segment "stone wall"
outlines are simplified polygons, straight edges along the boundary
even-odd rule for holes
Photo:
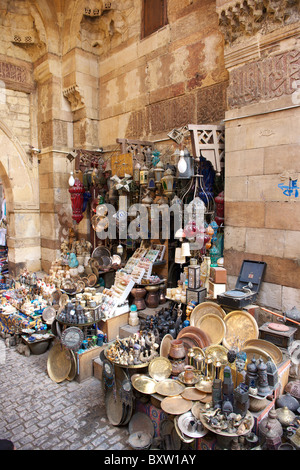
[[[228,105],[225,120],[226,159],[225,172],[225,260],[231,286],[235,285],[243,259],[264,261],[268,264],[258,301],[274,309],[285,311],[300,304],[299,278],[300,274],[300,253],[299,249],[300,227],[299,181],[300,177],[299,144],[300,96],[298,92],[300,83],[299,18],[294,7],[296,2],[290,2],[291,9],[285,9],[285,21],[281,7],[274,13],[275,2],[267,1],[263,10],[259,10],[259,2],[244,2],[243,6],[248,9],[247,29],[241,20],[243,16],[239,3],[219,1],[218,14],[226,42],[224,55],[226,68],[229,72]]]
[[[135,1],[135,14],[127,16],[127,37],[121,44],[117,44],[101,55],[99,63],[100,91],[99,107],[100,111],[100,142],[103,147],[114,144],[117,138],[128,138],[153,141],[165,137],[170,130],[189,124],[202,123],[219,124],[224,117],[226,101],[226,92],[228,76],[224,66],[223,47],[223,38],[218,26],[218,21],[214,1],[191,2],[186,0],[168,2],[168,24],[148,37],[141,39],[141,2]]]

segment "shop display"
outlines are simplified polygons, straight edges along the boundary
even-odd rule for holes
[[[194,448],[211,435],[217,444],[229,449],[256,448],[279,449],[283,444],[299,442],[299,352],[295,340],[300,312],[295,307],[277,322],[260,323],[246,308],[256,302],[267,263],[247,260],[243,261],[235,288],[227,291],[228,274],[223,256],[224,192],[219,190],[214,194],[215,172],[210,163],[201,155],[194,159],[187,149],[178,148],[163,160],[160,153],[143,144],[140,151],[133,155],[129,152],[85,172],[82,179],[70,177],[69,188],[72,219],[79,224],[85,211],[90,224],[91,242],[77,236],[73,225],[60,247],[60,256],[50,265],[49,273],[42,277],[25,269],[2,292],[0,311],[0,332],[3,337],[14,338],[17,344],[25,345],[32,354],[45,354],[49,379],[58,384],[65,380],[72,381],[80,375],[80,363],[89,360],[89,354],[100,357],[102,364],[102,382],[107,420],[114,426],[128,426],[130,448],[137,450],[153,448],[168,449]],[[152,203],[177,209],[188,205],[188,212],[167,240],[160,231],[155,238],[147,240],[143,238],[157,217],[150,213]],[[120,236],[125,223],[130,224],[129,203],[142,204],[150,217],[147,225],[138,220],[140,237]],[[107,218],[109,202],[115,207],[116,235],[114,241],[96,236],[111,228]],[[295,367],[296,381],[287,384],[283,394],[281,383],[290,366],[289,359]],[[3,248],[0,252],[0,274],[6,274],[5,258],[7,254]],[[142,405],[155,407],[155,413],[137,411],[139,399]],[[117,199],[125,194],[128,199],[128,208]],[[163,216],[158,216],[158,222],[163,225]],[[125,323],[118,322],[127,315]],[[260,418],[267,415],[266,423]]]

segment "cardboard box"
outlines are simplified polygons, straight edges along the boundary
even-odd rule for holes
[[[115,340],[116,338],[119,334],[120,327],[124,326],[128,324],[129,316],[129,312],[110,318],[105,321],[101,320],[98,324],[98,328],[105,334],[107,335],[107,341],[109,342]]]
[[[211,267],[210,270],[210,279],[213,283],[218,284],[226,284],[227,282],[227,271],[225,268],[221,267]]]

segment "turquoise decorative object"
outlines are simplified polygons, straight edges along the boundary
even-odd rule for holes
[[[78,267],[79,263],[77,259],[76,254],[72,252],[71,254],[70,252],[69,261],[69,266],[70,268],[74,268]]]

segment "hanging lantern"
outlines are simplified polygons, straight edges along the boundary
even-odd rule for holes
[[[162,162],[160,161],[159,161],[154,169],[155,177],[155,182],[156,184],[160,183],[164,173],[164,166]]]
[[[140,184],[143,185],[148,185],[148,177],[149,171],[147,166],[145,165],[141,168],[140,173]]]
[[[150,169],[148,175],[148,189],[155,189],[155,174],[154,169]]]
[[[138,161],[137,161],[134,167],[133,172],[133,180],[136,184],[140,184],[140,174],[141,166]]]
[[[83,185],[80,180],[76,177],[74,184],[74,185],[69,188],[69,192],[71,196],[72,212],[72,219],[76,221],[76,223],[79,223],[83,218],[83,209],[84,197],[85,189]]]
[[[173,194],[174,190],[174,185],[175,181],[174,180],[174,176],[172,171],[169,167],[164,173],[164,175],[161,181],[162,181],[162,185],[164,193],[168,196],[170,196]]]

